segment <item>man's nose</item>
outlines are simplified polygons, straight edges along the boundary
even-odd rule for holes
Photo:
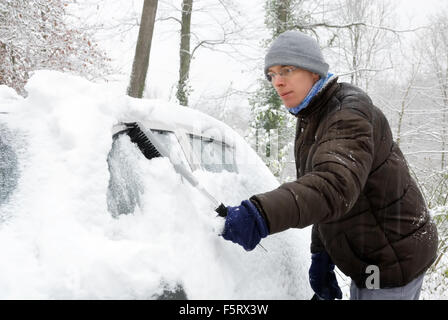
[[[279,75],[278,75],[273,79],[272,83],[275,88],[280,87],[285,85],[285,82],[283,77]]]

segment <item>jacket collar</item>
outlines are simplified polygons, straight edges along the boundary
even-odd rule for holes
[[[339,86],[337,81],[338,77],[336,76],[332,76],[321,89],[312,99],[307,107],[299,112],[295,117],[308,117],[316,112],[322,108],[328,101],[332,96],[334,92]]]

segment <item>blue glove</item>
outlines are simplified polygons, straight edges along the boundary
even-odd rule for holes
[[[326,300],[342,299],[342,293],[337,281],[334,269],[335,266],[327,252],[323,251],[318,253],[312,254],[312,261],[311,266],[309,270],[309,279],[311,287],[314,291],[321,299]]]
[[[224,239],[229,240],[242,246],[243,246],[246,251],[252,251],[260,241],[260,240],[268,235],[268,228],[263,218],[253,203],[249,200],[244,200],[240,206],[232,207],[227,207],[227,215],[225,223],[224,231],[222,235]]]

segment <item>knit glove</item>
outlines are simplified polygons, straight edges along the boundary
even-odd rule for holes
[[[320,299],[327,300],[342,299],[342,293],[337,281],[334,269],[335,266],[327,252],[324,251],[322,252],[312,254],[312,261],[311,266],[309,270],[309,279],[311,287]]]
[[[260,241],[260,240],[268,235],[268,228],[264,219],[253,203],[249,200],[243,200],[240,206],[232,207],[227,207],[227,215],[225,223],[224,230],[222,235],[224,239],[231,241],[240,245],[247,251],[253,250]]]

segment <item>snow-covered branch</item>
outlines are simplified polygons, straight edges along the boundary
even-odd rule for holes
[[[333,24],[328,22],[324,22],[302,25],[297,25],[293,26],[297,29],[306,30],[313,30],[319,27],[322,27],[332,29],[345,29],[354,27],[358,26],[362,26],[368,28],[389,31],[393,33],[406,33],[415,32],[419,30],[428,29],[428,26],[422,26],[410,29],[405,29],[401,30],[381,25],[375,25],[360,21],[361,22],[354,22],[343,24]]]

